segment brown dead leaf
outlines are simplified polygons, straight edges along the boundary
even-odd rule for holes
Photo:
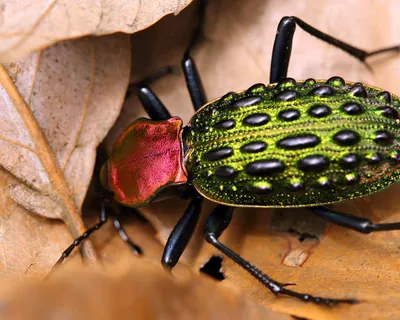
[[[0,36],[2,40],[0,47],[0,61],[14,61],[21,58],[27,54],[60,41],[91,35],[97,36],[119,32],[133,33],[149,26],[164,16],[171,13],[177,14],[190,3],[190,0],[179,1],[175,0],[162,1],[152,0],[144,2],[140,0],[89,0],[76,2],[65,0],[56,1],[32,0],[17,1],[5,0],[0,7]]]
[[[86,229],[81,220],[80,211],[93,171],[96,149],[117,117],[123,102],[129,77],[130,60],[129,53],[130,44],[127,36],[120,34],[101,38],[83,39],[60,43],[48,49],[31,55],[21,61],[11,63],[0,69],[0,82],[2,86],[0,93],[0,164],[21,181],[8,186],[12,198],[27,209],[48,218],[62,219],[68,226],[74,237],[79,236]],[[11,243],[2,241],[4,259],[9,265],[13,252],[9,247],[13,243],[10,238]],[[87,246],[86,257],[94,258],[94,252]],[[3,224],[2,228],[14,228],[18,230],[19,226]],[[14,213],[3,211],[2,215],[6,216]]]
[[[24,284],[10,293],[2,295],[1,302],[0,316],[4,319],[72,319],[76,320],[85,319],[219,319],[255,319],[290,320],[291,317],[267,310],[251,300],[239,290],[226,286],[219,286],[208,279],[189,273],[184,278],[174,279],[163,271],[162,269],[140,259],[135,259],[133,264],[129,267],[118,265],[109,270],[101,272],[90,269],[75,271],[67,268],[56,277],[41,283]]]
[[[389,232],[365,236],[321,221],[304,212],[289,209],[287,216],[277,219],[277,210],[260,210],[236,209],[231,225],[222,237],[223,241],[266,273],[282,282],[296,283],[296,290],[329,297],[362,299],[362,303],[356,306],[341,306],[331,309],[302,303],[291,298],[276,297],[224,256],[223,265],[227,279],[223,281],[245,289],[249,294],[268,307],[309,319],[386,319],[399,317],[400,303],[399,289],[400,269],[398,258],[400,243],[400,232]],[[267,83],[273,42],[279,20],[286,15],[296,15],[313,26],[364,49],[371,50],[399,43],[396,30],[400,30],[400,21],[393,16],[398,4],[392,1],[384,1],[380,3],[363,1],[322,3],[317,0],[304,2],[271,0],[227,1],[209,2],[204,39],[197,47],[194,55],[209,101],[233,90],[242,90],[258,82]],[[369,60],[372,71],[352,57],[308,35],[297,27],[289,76],[299,79],[313,77],[319,79],[339,75],[349,81],[359,81],[400,94],[400,86],[397,80],[400,68],[400,56],[386,55]],[[168,17],[156,25],[133,36],[133,47],[138,48],[134,53],[133,81],[137,81],[166,65],[177,65],[189,40],[196,14],[195,8],[187,8],[179,18]],[[337,205],[337,209],[383,223],[400,221],[400,204],[396,198],[399,188],[395,186],[384,192],[362,199]],[[158,81],[152,87],[172,113],[187,122],[193,113],[183,76],[170,76]],[[185,208],[185,201],[172,200],[153,204],[141,211],[157,229],[159,238],[164,242]],[[214,254],[221,255],[202,239],[204,220],[213,205],[208,203],[204,209],[200,224],[182,260],[187,265],[191,265],[198,269]],[[131,97],[108,138],[109,142],[114,141],[121,131],[134,119],[145,114],[136,97]],[[300,243],[297,233],[290,233],[288,229],[316,236],[313,243]],[[186,270],[181,266],[176,269],[176,275]]]

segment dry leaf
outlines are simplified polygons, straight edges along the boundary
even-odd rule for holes
[[[290,298],[281,297],[277,298],[227,258],[223,262],[226,277],[224,281],[243,288],[264,305],[277,310],[309,319],[386,319],[399,317],[400,297],[398,292],[400,277],[398,258],[400,239],[400,232],[388,232],[366,236],[325,223],[306,212],[287,210],[283,218],[279,218],[281,211],[237,209],[230,227],[222,238],[224,242],[271,276],[282,282],[296,282],[295,290],[330,297],[363,299],[363,303],[356,306],[341,306],[331,309],[303,303]],[[279,20],[286,15],[295,15],[321,30],[364,49],[371,50],[397,44],[396,31],[400,29],[400,22],[392,16],[398,3],[391,1],[376,3],[358,0],[350,3],[333,2],[325,5],[316,0],[306,2],[249,0],[251,1],[226,1],[210,2],[207,9],[204,39],[196,48],[194,55],[209,101],[233,90],[242,90],[258,82],[267,83],[273,42]],[[357,60],[309,35],[297,27],[289,72],[289,76],[299,79],[313,77],[319,79],[339,75],[349,81],[359,81],[400,93],[400,87],[397,80],[400,67],[400,55],[383,55],[370,60],[371,70]],[[136,63],[133,67],[133,81],[137,81],[165,65],[178,65],[193,29],[186,26],[195,22],[196,10],[190,7],[177,19],[167,18],[149,29],[133,36],[133,47],[140,48],[134,53]],[[400,204],[397,200],[398,187],[394,186],[386,191],[370,197],[338,205],[336,209],[371,219],[375,222],[389,222],[400,221]],[[182,76],[168,76],[151,86],[173,114],[181,117],[187,122],[193,113],[188,93]],[[156,228],[160,239],[165,242],[173,226],[184,211],[185,201],[172,200],[161,203],[156,203],[141,211]],[[204,220],[213,205],[207,203],[197,231],[181,261],[198,269],[217,251],[204,242],[202,234]],[[131,97],[108,138],[109,142],[114,141],[121,131],[134,119],[145,114],[136,97]],[[311,234],[311,239],[299,240],[303,232]],[[176,275],[186,269],[177,267]]]
[[[0,318],[15,319],[111,319],[188,319],[190,314],[190,319],[254,319],[291,320],[289,316],[279,314],[265,309],[247,297],[239,290],[233,288],[218,286],[210,280],[189,273],[184,278],[174,279],[152,264],[136,258],[132,267],[123,267],[119,264],[111,269],[104,272],[89,270],[72,271],[67,268],[56,277],[41,283],[24,284],[6,295],[2,294]]]
[[[65,0],[59,1],[54,0],[50,1],[39,0],[9,1],[0,2],[0,36],[2,40],[0,47],[0,61],[7,61],[19,59],[29,53],[63,40],[72,39],[89,35],[102,35],[119,32],[132,33],[147,27],[164,16],[171,13],[177,14],[190,3],[190,0],[179,1],[175,0],[162,1],[150,0],[146,1],[136,0],[103,0],[69,1]]]
[[[123,102],[128,83],[130,63],[129,52],[130,46],[128,36],[120,34],[101,38],[88,38],[61,43],[43,51],[31,55],[21,61],[8,64],[6,69],[0,69],[1,96],[0,107],[0,162],[3,167],[19,179],[22,183],[8,185],[11,197],[26,208],[42,216],[64,220],[75,238],[86,229],[80,218],[80,209],[92,175],[96,149],[117,117]],[[13,252],[9,247],[10,243],[2,241],[4,259],[9,265]],[[6,233],[9,228],[19,229],[18,224],[8,225],[5,220],[1,226]],[[87,255],[94,257],[94,253],[88,250]],[[14,213],[3,212],[4,216]]]

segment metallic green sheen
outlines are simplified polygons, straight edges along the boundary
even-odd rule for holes
[[[235,206],[278,207],[294,207],[309,206],[332,203],[356,198],[383,190],[399,180],[400,150],[400,121],[396,112],[400,109],[400,99],[393,95],[376,96],[384,90],[364,85],[366,96],[353,89],[354,83],[345,82],[338,78],[334,80],[315,80],[297,81],[290,79],[278,84],[253,86],[246,91],[231,93],[206,105],[195,114],[184,131],[183,138],[185,149],[185,165],[188,176],[195,188],[202,194],[213,201]],[[280,147],[277,142],[292,135],[316,135],[320,140],[317,145],[304,148],[286,149]],[[329,161],[329,165],[316,172],[301,170],[299,164],[300,160],[313,155],[322,156]],[[253,161],[273,160],[275,167],[261,175],[245,173],[246,167]],[[339,131],[347,129],[357,133],[361,139],[351,145],[341,145],[333,138]],[[271,118],[268,122],[260,125],[247,125],[242,121],[247,117],[257,113],[266,114]],[[324,104],[331,109],[330,114],[320,117],[310,115],[310,108],[318,104]],[[251,142],[265,142],[267,147],[259,152],[244,152],[242,147]],[[300,117],[290,120],[285,120],[277,114],[287,109],[294,109],[300,111]],[[358,155],[359,161],[356,165],[346,167],[340,160],[349,153]],[[361,113],[350,114],[344,110],[343,105],[351,102],[356,103],[363,108]],[[225,147],[225,155],[220,159],[207,160],[207,153]],[[388,143],[377,141],[376,136],[379,130],[384,130],[393,137]],[[231,107],[235,102],[246,97],[258,97],[255,104],[243,103],[241,107]],[[225,129],[215,125],[226,120],[233,120],[235,125]],[[373,153],[380,153],[383,160],[378,164],[370,164]],[[392,107],[396,115],[391,117],[383,114],[382,108],[386,106]],[[290,100],[282,100],[282,93],[292,91]],[[322,86],[329,87],[328,90],[314,90]],[[230,156],[226,148],[234,150]],[[319,95],[315,92],[325,92],[326,95]],[[283,168],[275,168],[283,163]]]

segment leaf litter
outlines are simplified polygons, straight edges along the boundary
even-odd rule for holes
[[[237,209],[231,225],[222,238],[224,242],[278,281],[296,283],[296,290],[332,297],[357,297],[363,302],[356,306],[341,306],[331,309],[302,303],[289,298],[274,296],[232,262],[224,258],[222,267],[226,279],[222,281],[222,285],[242,288],[267,308],[311,319],[363,318],[376,319],[396,318],[400,299],[398,294],[399,274],[398,251],[400,236],[394,232],[366,236],[334,226],[326,225],[321,230],[320,221],[315,220],[314,230],[311,222],[311,234],[318,234],[318,242],[305,248],[306,260],[301,254],[294,258],[296,267],[284,265],[285,257],[298,253],[299,238],[297,234],[275,228],[274,210],[253,210]],[[252,0],[245,3],[238,1],[211,2],[208,7],[204,39],[198,46],[194,54],[209,100],[218,97],[231,90],[240,90],[258,82],[267,83],[269,63],[276,27],[280,18],[287,14],[299,16],[310,24],[342,39],[354,43],[359,47],[371,50],[396,43],[394,30],[398,30],[397,21],[390,18],[389,4],[395,6],[394,2],[389,2],[387,7],[355,2],[344,7],[339,3],[322,6],[319,1],[310,1],[305,4],[290,0],[283,3],[276,0],[270,1]],[[310,77],[323,78],[339,75],[348,80],[359,81],[384,88],[395,93],[400,91],[396,79],[396,71],[400,66],[398,57],[378,57],[370,62],[373,71],[339,50],[330,47],[298,30],[295,36],[292,63],[288,74],[295,78],[302,79]],[[194,19],[197,10],[189,8],[178,18],[168,17],[153,27],[133,37],[133,82],[141,79],[166,65],[177,65],[191,34],[192,28],[187,27]],[[156,203],[140,211],[156,229],[148,233],[130,232],[135,242],[140,242],[146,256],[159,261],[161,248],[148,235],[156,235],[163,244],[174,225],[181,215],[187,202],[179,200],[173,200],[160,203]],[[370,197],[337,205],[337,209],[369,218],[377,222],[400,221],[400,215],[396,201],[397,185],[384,192]],[[193,113],[182,76],[172,76],[162,79],[152,86],[174,115],[179,115],[187,122]],[[198,228],[190,244],[174,274],[179,278],[192,268],[199,269],[217,252],[202,240],[204,219],[214,204],[206,203]],[[109,146],[131,121],[144,114],[136,97],[130,96],[119,119],[107,139]],[[109,249],[110,253],[103,255],[101,250],[101,258],[113,264],[119,251]],[[99,234],[94,236],[95,243],[100,242],[110,248],[108,242]],[[300,223],[307,214],[291,210]],[[353,12],[352,19],[344,19],[343,10]],[[380,29],[370,22],[372,11],[375,22],[379,20]],[[277,227],[286,226],[287,221],[279,222]],[[127,227],[131,231],[132,224],[128,220]],[[35,268],[28,263],[25,269]],[[362,4],[364,11],[356,10]],[[297,226],[299,222],[290,222]]]
[[[15,61],[30,53],[49,46],[60,41],[91,35],[98,36],[119,32],[134,33],[151,25],[164,16],[171,13],[177,14],[190,3],[190,0],[166,0],[162,1],[152,0],[145,1],[137,0],[88,0],[76,2],[65,0],[25,0],[23,1],[4,1],[0,7],[0,37],[2,41],[0,48],[0,61]]]

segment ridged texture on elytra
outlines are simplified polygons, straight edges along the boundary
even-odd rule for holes
[[[216,202],[237,206],[255,206],[278,207],[305,206],[332,203],[355,198],[382,190],[399,179],[400,124],[398,114],[400,107],[400,99],[392,95],[391,99],[379,94],[384,90],[362,85],[367,95],[357,93],[359,84],[341,82],[336,78],[329,81],[301,81],[287,80],[277,85],[256,85],[243,92],[230,93],[220,99],[208,104],[196,113],[185,130],[184,140],[186,145],[185,166],[195,188],[206,197]],[[246,152],[246,145],[252,142],[267,146],[255,152]],[[215,124],[229,120],[236,124],[228,129],[216,128]],[[257,119],[261,113],[268,120],[249,123],[248,119]],[[282,117],[287,109],[297,117]],[[223,150],[233,150],[229,155]],[[377,154],[382,158],[376,162]],[[231,174],[220,174],[227,171]]]

